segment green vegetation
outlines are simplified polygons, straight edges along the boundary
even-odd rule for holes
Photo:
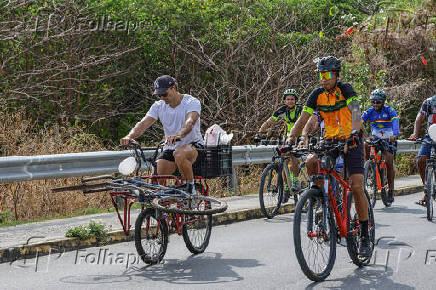
[[[88,226],[84,226],[82,225],[72,228],[68,229],[65,236],[68,237],[73,237],[77,238],[81,240],[85,240],[90,238],[95,237],[97,241],[102,242],[106,240],[108,234],[108,230],[107,230],[105,225],[100,223],[97,223],[93,221],[91,221]]]
[[[368,95],[375,87],[384,89],[389,96],[388,103],[396,108],[400,116],[401,139],[411,134],[416,113],[422,101],[436,93],[436,17],[436,6],[433,0],[226,0],[75,0],[67,1],[23,0],[17,5],[8,5],[18,0],[0,2],[0,143],[0,156],[81,152],[117,148],[118,141],[141,118],[156,99],[151,94],[154,79],[161,74],[170,74],[177,78],[180,92],[194,95],[202,101],[202,131],[214,123],[234,132],[234,145],[249,143],[254,132],[281,102],[281,93],[287,88],[294,88],[300,93],[302,103],[318,84],[314,60],[325,55],[335,55],[343,61],[342,78],[353,85],[361,97],[363,110],[369,107]],[[106,193],[85,196],[69,193],[54,195],[49,192],[51,187],[72,184],[77,180],[52,180],[0,185],[4,195],[1,200],[0,209],[9,213],[0,217],[0,225],[43,217],[67,216],[84,207],[104,210],[112,205]],[[156,125],[144,135],[145,144],[161,139],[162,129]],[[396,168],[409,172],[414,166],[402,165]],[[402,164],[413,160],[401,157]],[[245,192],[251,191],[249,181]]]

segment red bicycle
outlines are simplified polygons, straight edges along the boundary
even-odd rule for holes
[[[193,195],[184,191],[185,184],[175,175],[156,175],[156,158],[162,143],[155,148],[155,153],[152,157],[146,158],[143,152],[152,148],[143,148],[137,143],[131,143],[127,146],[134,151],[136,165],[134,178],[124,178],[109,175],[87,178],[83,178],[81,185],[53,189],[53,192],[76,190],[81,190],[84,194],[94,192],[109,191],[115,209],[125,235],[129,236],[131,226],[130,219],[130,211],[133,204],[140,203],[142,210],[135,221],[135,246],[140,257],[146,264],[155,264],[162,260],[166,252],[169,232],[172,230],[182,236],[189,251],[195,254],[202,253],[208,245],[212,228],[212,214],[223,212],[227,209],[227,203],[208,196],[209,188],[203,176],[195,176],[194,179],[198,194]],[[153,169],[153,174],[143,176],[139,173],[143,162],[149,163],[148,169]],[[228,151],[226,155],[232,156]],[[208,178],[212,177],[209,172]]]
[[[387,142],[382,139],[375,137],[370,138],[365,141],[369,146],[370,150],[370,155],[369,160],[366,161],[364,167],[365,168],[364,175],[364,187],[370,198],[371,204],[373,208],[375,206],[376,202],[377,193],[380,192],[383,204],[387,207],[391,206],[388,196],[387,169],[386,162],[382,157],[382,153],[384,149],[383,142]]]
[[[302,270],[307,277],[314,281],[322,281],[328,277],[334,265],[336,257],[336,244],[340,242],[342,238],[346,238],[347,249],[353,263],[360,267],[368,264],[372,254],[368,256],[359,256],[358,251],[358,243],[360,236],[359,220],[353,202],[353,196],[346,178],[341,177],[335,168],[336,158],[339,154],[343,155],[344,144],[328,144],[324,143],[308,150],[318,154],[318,174],[312,177],[312,181],[321,180],[325,183],[323,187],[313,186],[304,193],[298,202],[295,212],[293,232],[296,257]],[[369,228],[369,233],[372,251],[375,243],[375,225],[373,211],[369,201],[369,196],[365,193],[368,200]]]

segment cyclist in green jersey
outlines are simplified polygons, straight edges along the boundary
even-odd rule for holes
[[[286,137],[288,137],[292,128],[299,117],[303,109],[302,105],[297,103],[299,95],[294,89],[288,89],[283,92],[283,97],[284,105],[280,106],[272,115],[269,119],[264,122],[259,130],[259,134],[264,133],[272,124],[280,119],[284,119],[286,126]],[[298,165],[299,167],[298,159],[292,156],[291,161],[291,170],[293,178],[292,187],[291,189],[294,191],[300,190],[300,184],[298,180]],[[288,201],[290,194],[290,190],[285,182],[284,188],[285,192],[285,198],[284,202]],[[261,138],[255,137],[255,140]]]

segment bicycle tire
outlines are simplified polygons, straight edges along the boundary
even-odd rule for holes
[[[135,246],[138,254],[146,264],[155,264],[161,262],[165,254],[168,243],[168,229],[166,221],[164,218],[157,219],[156,212],[153,208],[147,208],[138,215],[135,224],[135,233],[134,237],[135,241]],[[144,240],[148,241],[146,246],[143,245]],[[143,224],[145,221],[145,229],[143,229]],[[157,231],[157,235],[154,231]],[[158,226],[158,229],[155,227]]]
[[[374,207],[376,203],[377,193],[377,184],[375,170],[374,162],[370,161],[372,160],[367,160],[364,165],[364,188],[370,197],[370,201],[373,208]]]
[[[427,166],[426,173],[426,199],[427,219],[432,222],[433,216],[433,198],[435,190],[435,181],[436,183],[435,176],[436,172],[434,171],[434,167],[432,166]]]
[[[369,195],[365,192],[366,197],[368,202],[368,230],[371,246],[371,254],[367,257],[363,257],[359,256],[358,251],[358,244],[360,236],[360,231],[358,223],[359,220],[356,211],[352,211],[353,206],[352,199],[352,192],[348,190],[347,195],[347,238],[346,236],[347,244],[347,250],[351,259],[352,259],[353,263],[359,267],[362,267],[369,264],[374,249],[375,243],[375,223],[373,211],[370,201]]]
[[[390,207],[392,204],[388,196],[388,193],[385,186],[387,182],[387,173],[385,168],[381,168],[379,167],[380,176],[382,188],[381,193],[381,199],[383,203],[386,207]]]
[[[160,197],[153,199],[151,204],[153,208],[157,209],[162,212],[182,214],[201,215],[215,214],[223,212],[227,210],[227,203],[223,201],[207,196],[199,195],[175,195],[173,196],[168,196]],[[201,209],[203,203],[209,205]]]
[[[319,223],[322,219],[316,210],[318,205],[323,204],[322,195],[319,189],[313,189],[313,188],[306,191],[301,197],[297,205],[294,218],[293,234],[295,251],[297,259],[303,272],[310,280],[318,282],[326,279],[330,274],[335,262],[336,254],[337,230],[333,214],[329,206],[327,208],[327,223],[329,227],[327,234],[328,241],[321,242],[318,237],[315,241],[307,236],[307,224],[302,227],[301,223],[308,218],[312,218],[312,222],[315,221],[315,228],[319,227]],[[310,253],[307,258],[313,257],[319,253],[319,249],[322,245],[327,244],[329,248],[328,261],[322,271],[318,271],[310,268],[315,265],[309,266],[303,251],[302,242],[302,237],[304,236],[316,245],[316,253]],[[308,206],[304,210],[306,203]]]
[[[211,235],[212,227],[212,215],[188,215],[184,216],[184,221],[182,229],[182,235],[186,246],[191,253],[196,254],[203,253],[209,244],[209,240]]]
[[[269,219],[273,218],[279,211],[283,196],[283,185],[281,167],[278,163],[270,163],[263,171],[261,177],[259,188],[259,200],[262,213]],[[266,195],[264,187],[266,184]]]

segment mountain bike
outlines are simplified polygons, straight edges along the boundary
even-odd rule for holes
[[[384,147],[383,142],[387,142],[384,140],[373,136],[372,138],[364,141],[369,145],[370,151],[370,155],[369,160],[366,161],[364,165],[364,187],[370,197],[371,205],[373,207],[375,206],[376,202],[377,193],[380,192],[382,201],[386,207],[390,207],[391,205],[388,195],[387,168],[385,160],[383,158],[383,153]]]
[[[263,171],[261,176],[259,188],[259,200],[262,213],[269,219],[273,218],[278,212],[282,203],[287,202],[288,197],[285,196],[284,187],[285,183],[288,187],[291,195],[293,196],[294,204],[297,204],[299,195],[308,188],[310,181],[305,168],[305,163],[303,158],[306,154],[304,152],[300,153],[296,151],[291,152],[289,156],[282,155],[281,149],[282,141],[261,140],[261,145],[266,145],[270,144],[279,145],[274,150],[274,155],[272,158],[272,163],[268,164]],[[289,159],[293,156],[300,159],[300,163],[298,168],[299,174],[300,189],[295,191],[291,190],[292,186],[293,176],[289,169]]]
[[[368,227],[371,246],[371,254],[367,257],[358,255],[358,245],[360,234],[360,225],[358,217],[353,201],[353,194],[346,178],[342,178],[335,168],[337,155],[343,155],[344,144],[333,145],[324,143],[307,149],[318,155],[318,174],[312,177],[312,181],[323,180],[323,187],[313,186],[304,192],[297,204],[294,217],[293,236],[296,256],[302,270],[307,277],[314,281],[322,281],[328,277],[334,265],[336,257],[336,244],[340,242],[342,238],[346,238],[347,249],[353,263],[360,267],[369,264],[375,243],[375,226],[374,217],[368,194],[364,192],[368,202]],[[286,149],[292,152],[292,147]]]

